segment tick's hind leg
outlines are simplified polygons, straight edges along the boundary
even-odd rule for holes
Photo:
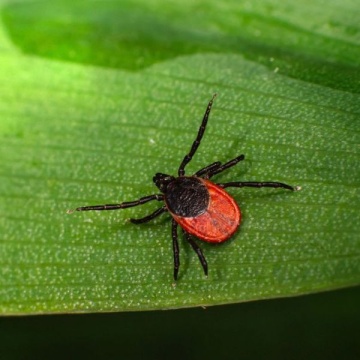
[[[178,273],[180,265],[179,252],[178,238],[177,231],[177,227],[178,225],[174,219],[172,221],[172,235],[173,245],[174,265],[174,279],[176,282],[178,275]]]
[[[264,187],[277,188],[282,188],[294,191],[298,190],[296,189],[298,188],[283,183],[277,182],[230,182],[226,183],[218,183],[217,185],[223,188],[232,187],[249,187],[260,188]]]
[[[163,207],[158,209],[149,215],[142,218],[136,219],[132,218],[131,217],[130,222],[134,224],[139,224],[148,222],[165,212],[167,211],[166,207],[164,205]]]
[[[184,230],[183,229],[183,234],[185,238],[192,247],[198,256],[200,262],[203,268],[204,272],[207,277],[208,274],[208,267],[207,262],[204,255],[203,254],[201,249],[197,244],[191,237],[191,235]]]

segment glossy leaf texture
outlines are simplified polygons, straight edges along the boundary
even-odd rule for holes
[[[0,49],[0,308],[1,314],[19,314],[143,310],[203,306],[296,295],[358,285],[360,281],[360,152],[360,136],[359,55],[359,25],[355,20],[355,1],[328,1],[325,12],[322,1],[258,2],[185,2],[182,6],[161,1],[137,2],[1,2]],[[186,243],[181,243],[181,268],[176,286],[172,278],[172,251],[170,217],[165,214],[152,223],[135,226],[127,218],[145,216],[158,207],[155,203],[120,211],[65,214],[67,209],[85,205],[127,201],[158,192],[151,179],[156,172],[174,174],[194,139],[208,101],[214,92],[218,93],[203,142],[187,170],[189,174],[214,161],[225,162],[241,154],[247,157],[235,167],[216,177],[213,181],[279,181],[302,187],[298,192],[275,189],[229,189],[242,209],[243,219],[240,229],[230,241],[218,246],[199,242],[209,262],[209,277],[205,278],[196,255]],[[122,21],[114,21],[118,13]]]

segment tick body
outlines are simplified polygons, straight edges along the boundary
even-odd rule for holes
[[[225,241],[230,238],[237,229],[240,224],[240,220],[241,216],[239,207],[233,198],[224,190],[219,186],[208,180],[195,177],[179,177],[173,182],[173,186],[165,196],[165,201],[167,209],[171,214],[175,221],[186,231],[190,234],[204,241],[211,243],[220,243]]]
[[[201,169],[191,176],[185,176],[185,168],[195,154],[204,134],[213,102],[216,97],[216,93],[208,104],[196,138],[189,152],[184,158],[179,167],[177,177],[161,173],[156,173],[152,180],[161,193],[143,197],[138,200],[114,204],[94,205],[79,207],[73,210],[68,210],[68,214],[74,211],[109,210],[122,209],[142,205],[150,201],[160,201],[165,203],[154,212],[140,219],[130,219],[131,223],[138,224],[145,223],[166,212],[172,216],[172,239],[174,259],[174,279],[177,280],[180,263],[178,240],[178,225],[182,228],[184,238],[191,246],[197,254],[205,274],[208,275],[208,265],[201,249],[195,241],[193,237],[209,243],[222,243],[229,239],[236,231],[240,224],[241,214],[239,207],[234,199],[224,189],[230,187],[248,187],[259,188],[263,187],[280,188],[291,190],[297,189],[281,182],[242,182],[236,181],[224,183],[216,183],[209,180],[214,176],[234,166],[245,158],[242,154],[223,164],[219,160]]]

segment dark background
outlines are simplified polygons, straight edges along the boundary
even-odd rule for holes
[[[0,318],[0,356],[1,360],[14,359],[196,359],[328,359],[360,359],[360,287],[337,291],[299,297],[263,301],[215,307],[151,312],[20,317]]]

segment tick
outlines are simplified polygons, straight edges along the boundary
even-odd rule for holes
[[[217,161],[201,169],[189,176],[185,176],[185,167],[191,161],[199,146],[205,131],[210,113],[216,94],[214,94],[207,107],[197,135],[188,154],[186,154],[178,169],[178,177],[162,173],[155,173],[153,181],[161,193],[143,197],[138,200],[113,204],[84,206],[68,211],[69,214],[75,211],[110,210],[124,209],[141,205],[154,200],[164,203],[161,207],[145,217],[129,220],[135,224],[142,224],[152,220],[165,212],[169,212],[172,217],[172,242],[174,261],[174,279],[177,280],[180,263],[178,239],[178,225],[182,228],[183,236],[197,254],[205,274],[208,275],[208,265],[201,249],[194,240],[192,236],[209,243],[222,243],[229,239],[236,231],[240,224],[241,214],[239,207],[233,197],[226,192],[226,188],[234,187],[238,188],[245,187],[260,188],[264,187],[275,188],[282,188],[294,191],[298,188],[279,182],[245,182],[235,181],[223,183],[214,183],[210,179],[214,176],[234,166],[246,157],[242,154],[225,163]]]

